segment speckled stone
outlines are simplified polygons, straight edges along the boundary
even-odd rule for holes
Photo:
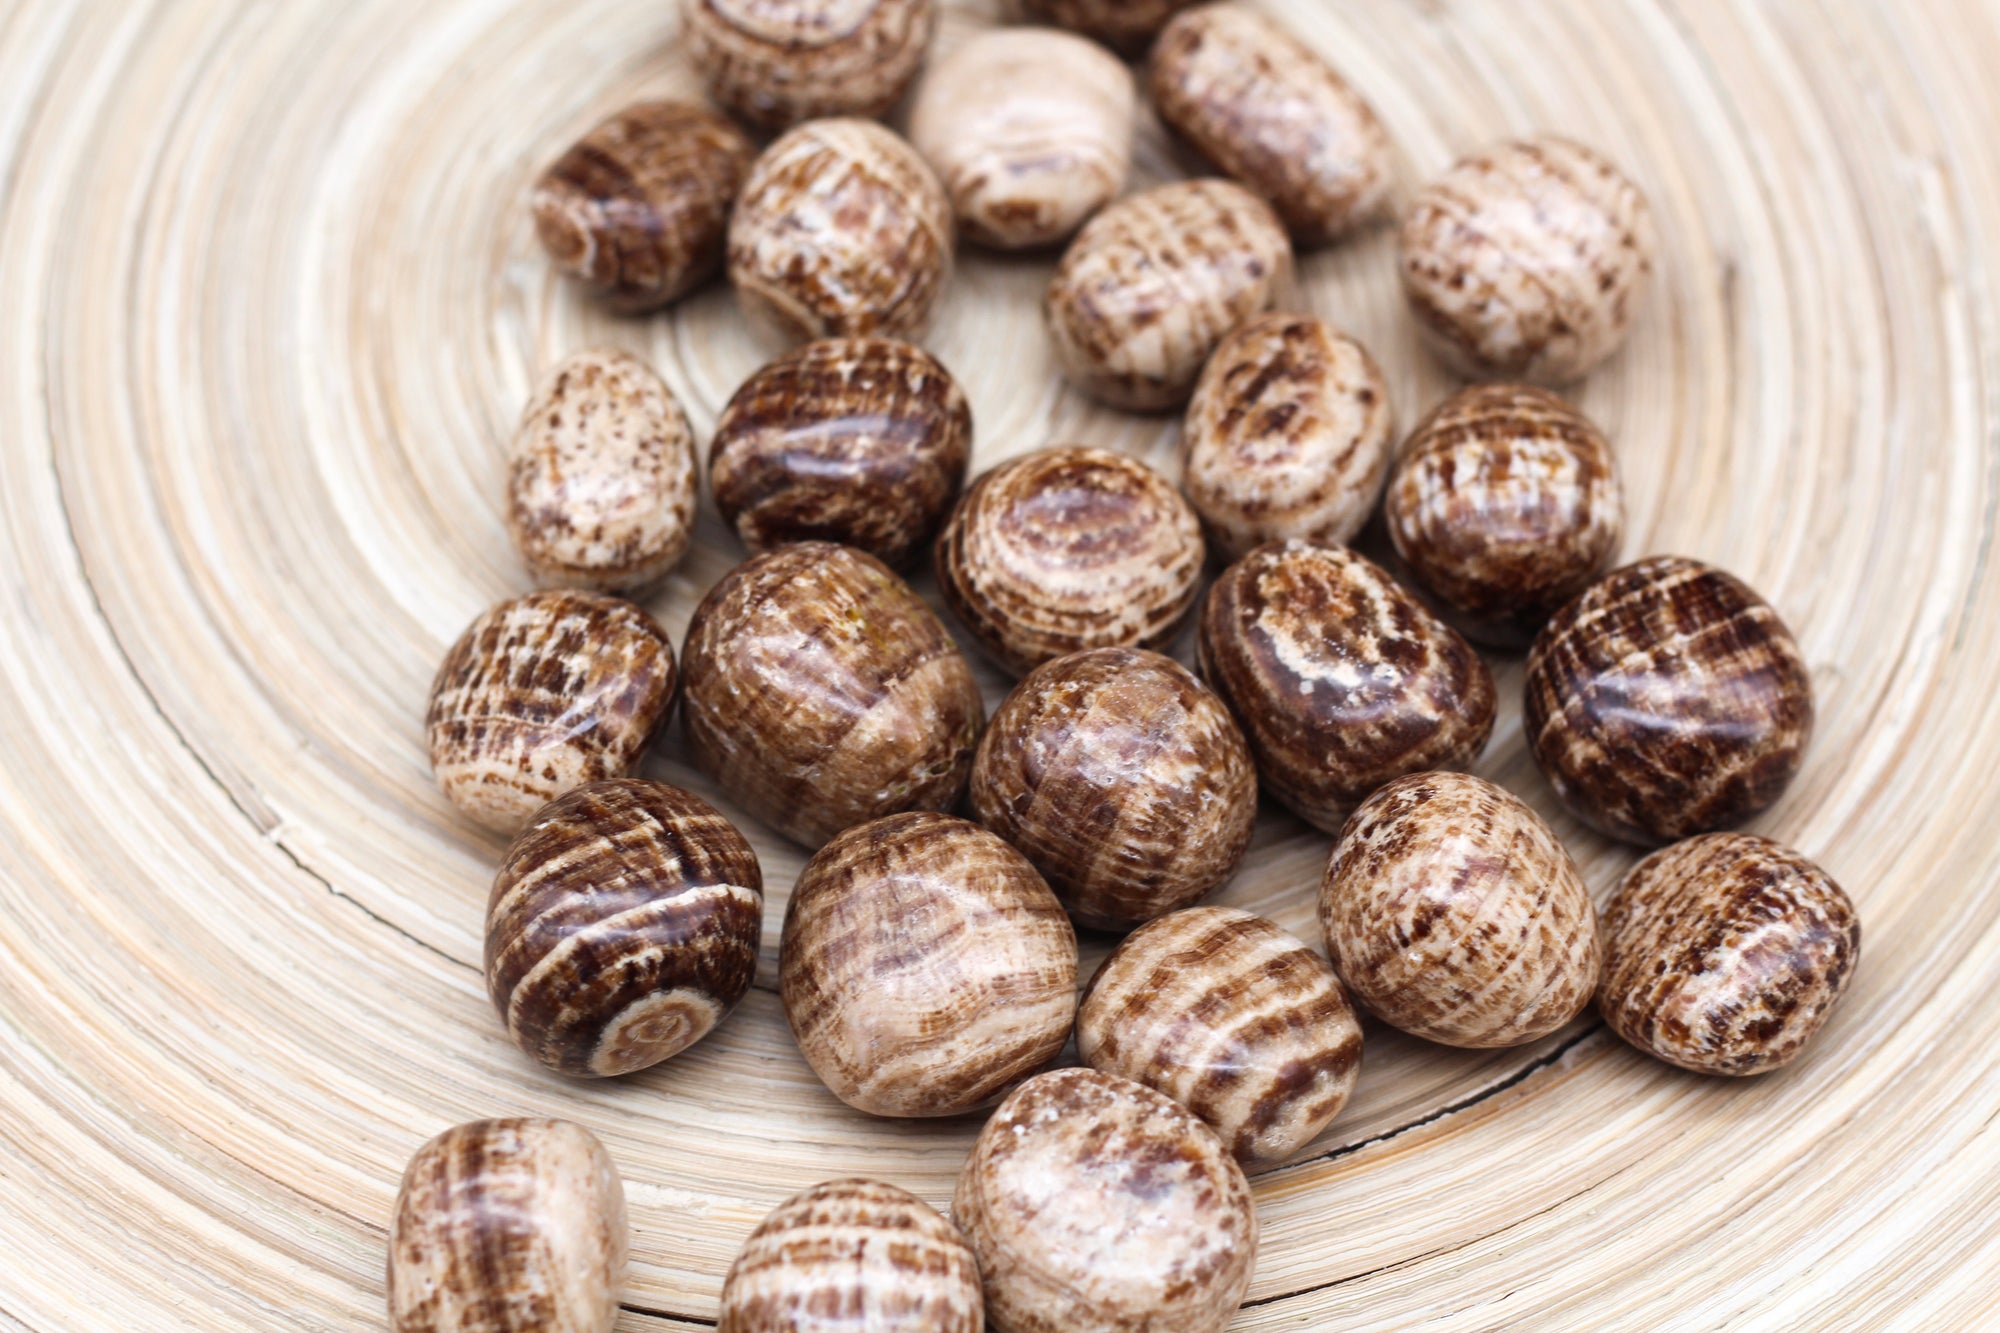
[[[1193,605],[1205,551],[1197,517],[1182,496],[1163,478],[1135,458],[1102,449],[1063,447],[1029,453],[986,472],[969,488],[948,520],[935,550],[939,591],[946,606],[994,660],[1017,674],[1066,653],[1107,646],[1158,646],[1168,641]]]
[[[462,1124],[429,1141],[411,1160],[401,1182],[391,1226],[387,1280],[390,1327],[397,1333],[610,1333],[617,1317],[627,1258],[628,1230],[622,1186],[616,1169],[599,1141],[583,1126],[552,1119],[507,1119]]]
[[[909,564],[927,547],[964,482],[972,443],[972,416],[965,395],[941,362],[913,344],[885,338],[836,338],[808,343],[761,368],[733,396],[716,427],[710,458],[711,485],[719,511],[753,552],[807,539],[833,541],[865,550],[895,567]]]
[[[625,312],[657,310],[687,294],[722,271],[728,215],[757,150],[748,137],[724,116],[692,102],[660,101],[629,106],[601,123],[558,159],[537,181],[532,199],[537,235],[555,264]]]
[[[683,556],[690,541],[698,490],[693,435],[684,412],[665,383],[644,363],[620,350],[596,349],[571,355],[545,374],[523,416],[509,451],[508,523],[515,545],[534,577],[544,585],[638,592],[659,582]]]
[[[1029,857],[1079,923],[1099,929],[1126,928],[1196,902],[1232,876],[1249,844],[1256,814],[1256,779],[1248,747],[1223,703],[1179,664],[1155,653],[1119,647],[1072,654],[1042,665],[1022,680],[997,710],[975,754],[969,800],[977,820]]]
[[[1778,1068],[1798,1058],[1844,992],[1860,955],[1861,923],[1848,895],[1814,863],[1776,842],[1751,834],[1725,833],[1694,837],[1655,852],[1629,871],[1605,913],[1606,964],[1597,1002],[1608,1024],[1632,1045],[1681,1068],[1709,1074],[1750,1075]]]
[[[1243,1300],[1255,1267],[1259,1227],[1248,1184],[1234,1159],[1204,1122],[1166,1096],[1131,1080],[1074,1067],[1044,1074],[1019,1087],[986,1123],[959,1178],[952,1212],[980,1260],[989,1324],[999,1333],[1222,1333]]]
[[[929,69],[919,86],[910,111],[910,139],[936,172],[951,199],[964,236],[979,244],[1002,249],[1041,247],[1064,241],[1090,216],[1123,192],[1131,164],[1136,106],[1136,85],[1129,69],[1097,44],[1064,32],[1031,28],[1002,28],[979,32]]]
[[[1613,571],[1555,614],[1537,637],[1528,659],[1524,729],[1540,768],[1570,810],[1606,834],[1653,844],[1737,824],[1774,804],[1800,768],[1815,716],[1808,668],[1790,631],[1771,606],[1734,576],[1692,560],[1657,556]]]
[[[1269,308],[1291,284],[1292,258],[1288,237],[1267,203],[1230,181],[1198,180],[1161,185],[1118,201],[1086,223],[1065,253],[1046,293],[1045,309],[1061,371],[1078,389],[1110,406],[1139,411],[1171,410],[1186,403],[1203,365],[1219,341],[1241,322]]]
[[[1203,676],[1229,704],[1249,740],[1264,788],[1316,827],[1336,833],[1351,808],[1377,788],[1403,774],[1470,764],[1483,750],[1493,727],[1497,701],[1490,672],[1469,644],[1427,611],[1378,566],[1347,549],[1291,542],[1260,547],[1219,576],[1200,615],[1197,647]]]
[[[1244,1165],[1279,1163],[1313,1140],[1345,1106],[1359,1076],[1363,1031],[1340,981],[1327,962],[1290,934],[1263,918],[1238,909],[1209,906],[1177,911],[1136,929],[1100,966],[1079,1008],[1077,1038],[1079,1057],[1098,1071],[1136,1080],[1172,1097],[1201,1117]]]
[[[558,1072],[579,1077],[622,1075],[657,1064],[701,1040],[740,1000],[754,981],[762,922],[762,877],[755,853],[740,833],[702,799],[671,785],[640,779],[619,779],[580,787],[544,807],[511,846],[493,885],[487,912],[485,970],[489,994],[515,1042],[532,1057]]]
[[[1529,385],[1474,385],[1447,400],[1415,432],[1397,459],[1384,500],[1385,523],[1397,552],[1419,583],[1437,598],[1470,637],[1502,647],[1523,647],[1554,611],[1586,588],[1614,558],[1624,530],[1623,493],[1609,441],[1587,418],[1555,395]]]
[[[759,129],[778,130],[818,117],[882,115],[894,106],[919,69],[932,39],[936,18],[934,0],[683,0],[684,32],[692,65],[717,103]]]
[[[1340,239],[1381,214],[1391,183],[1391,148],[1386,132],[1369,104],[1319,54],[1266,14],[1235,4],[1205,4],[1179,13],[1164,28],[1150,53],[1148,86],[1162,121],[1215,167],[1269,202],[1300,245],[1321,245]]]
[[[951,274],[955,233],[951,207],[932,171],[906,142],[882,125],[860,119],[830,119],[804,123],[773,142],[756,161],[730,218],[727,266],[745,318],[770,340],[787,343],[832,336],[920,337]]]
[[[894,1186],[866,1179],[843,1179],[817,1185],[785,1201],[757,1227],[729,1271],[722,1294],[719,1333],[982,1333],[982,1299],[976,1258],[957,1228],[918,1198]]]
[[[1658,245],[1649,206],[1640,189],[1600,155],[1566,139],[1545,137],[1499,146],[1466,158],[1418,194],[1404,221],[1401,239],[1403,286],[1426,340],[1449,366],[1468,377],[1514,379],[1559,386],[1586,374],[1623,345],[1650,285]]]
[[[697,609],[687,631],[684,720],[690,756],[736,803],[785,836],[813,847],[852,825],[901,810],[953,808],[963,792],[985,711],[969,667],[941,623],[910,587],[872,555],[826,543],[790,544],[745,562],[715,586]]]
[[[650,615],[627,601],[591,593],[558,590],[537,593],[500,603],[476,619],[449,651],[433,683],[425,724],[430,758],[442,790],[465,815],[489,829],[512,835],[549,801],[582,784],[625,775],[635,768],[670,711],[677,681],[671,641]]]
[[[1364,527],[1380,496],[1393,452],[1394,415],[1385,378],[1365,348],[1320,320],[1301,314],[1271,313],[1248,320],[1222,341],[1203,369],[1187,413],[1182,439],[1183,490],[1200,516],[1211,547],[1233,561],[1268,541],[1294,539],[1329,545],[1348,542]]]
[[[1391,1025],[1426,1039],[1458,1047],[1487,1048],[1524,1044],[1559,1030],[1588,1005],[1600,972],[1597,918],[1586,887],[1566,850],[1532,808],[1492,782],[1462,773],[1433,772],[1408,775],[1380,789],[1354,812],[1330,860],[1320,891],[1319,916],[1333,964],[1358,1001]]]
[[[824,846],[804,868],[791,897],[781,943],[781,994],[788,1022],[808,1063],[839,1099],[869,1114],[910,1117],[958,1115],[985,1105],[1051,1061],[1062,1050],[1074,1019],[1078,963],[1076,937],[1056,898],[1025,858],[980,826],[936,812],[898,814],[850,829]]]

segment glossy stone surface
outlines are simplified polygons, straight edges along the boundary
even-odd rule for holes
[[[850,829],[821,848],[801,873],[786,914],[781,951],[781,998],[802,1054],[830,1091],[852,1107],[878,1116],[954,1116],[981,1107],[1052,1060],[1065,1045],[1076,1007],[1077,943],[1061,905],[1027,860],[984,828],[949,815],[920,812],[895,815]]]
[[[907,566],[927,547],[964,482],[972,444],[972,416],[963,391],[939,360],[912,344],[885,338],[836,338],[809,343],[759,369],[733,396],[717,424],[710,455],[711,485],[719,511],[753,553],[796,541],[828,540],[867,551],[894,567]]]
[[[462,1124],[429,1141],[414,1155],[401,1181],[389,1234],[388,1289],[389,1322],[394,1333],[610,1333],[617,1316],[626,1267],[628,1232],[622,1185],[614,1165],[596,1137],[580,1125],[552,1119],[506,1119]]]
[[[1587,888],[1566,850],[1531,807],[1492,782],[1459,772],[1412,773],[1380,789],[1353,813],[1330,860],[1320,891],[1319,914],[1331,962],[1358,1001],[1394,1027],[1446,1045],[1479,1048],[1520,1045],[1561,1029],[1589,1003],[1599,975],[1601,957],[1596,916]]]
[[[558,1072],[578,1077],[623,1075],[673,1057],[705,1036],[741,999],[754,981],[763,914],[762,875],[754,852],[744,836],[703,800],[672,785],[641,779],[621,779],[582,786],[546,806],[513,842],[493,884],[486,917],[485,969],[488,991],[511,1037],[529,1055]]]
[[[914,95],[908,128],[912,142],[936,172],[952,202],[964,236],[979,244],[1003,250],[1058,244],[1123,191],[1131,165],[1136,104],[1135,80],[1126,66],[1094,42],[1060,31],[1030,27],[984,30],[932,65]]]
[[[1658,245],[1649,205],[1641,190],[1600,154],[1564,138],[1547,137],[1497,146],[1466,158],[1419,193],[1406,215],[1401,235],[1403,286],[1428,344],[1453,370],[1472,378],[1516,379],[1551,385],[1569,383],[1588,373],[1623,345],[1650,286]]]
[[[729,1271],[721,1296],[720,1333],[982,1333],[983,1306],[976,1258],[955,1226],[918,1198],[892,1185],[865,1179],[843,1179],[819,1184],[786,1200],[757,1227]]]
[[[881,116],[897,102],[921,65],[930,44],[936,21],[934,0],[683,0],[684,32],[691,62],[716,102],[757,128],[777,131],[820,116]]]
[[[1255,1266],[1259,1224],[1242,1170],[1209,1128],[1181,1105],[1140,1083],[1074,1067],[1043,1074],[1018,1088],[986,1123],[959,1178],[952,1212],[980,1260],[989,1324],[1002,1333],[1222,1333],[1242,1302]]]
[[[1319,319],[1303,314],[1271,313],[1246,321],[1222,341],[1204,367],[1188,408],[1182,439],[1183,490],[1201,517],[1209,543],[1228,560],[1239,559],[1267,541],[1294,539],[1329,545],[1348,542],[1364,527],[1380,496],[1393,451],[1394,413],[1384,375],[1366,349]]]
[[[574,354],[552,368],[539,383],[510,446],[508,473],[508,525],[513,541],[535,579],[546,585],[637,592],[658,583],[680,560],[689,546],[698,490],[693,434],[684,412],[668,387],[650,367],[624,352],[598,348]]]
[[[671,641],[648,613],[626,601],[591,593],[555,589],[508,600],[481,614],[450,649],[433,682],[426,720],[427,743],[434,772],[444,792],[465,815],[489,829],[512,835],[551,799],[586,783],[622,776],[634,770],[671,709],[677,676]]]
[[[1416,430],[1397,459],[1384,499],[1384,521],[1398,554],[1424,588],[1450,611],[1468,636],[1503,647],[1525,646],[1553,612],[1585,589],[1615,557],[1624,529],[1623,493],[1610,443],[1590,421],[1563,400],[1532,385],[1501,384],[1471,387],[1448,399]]]
[[[1223,703],[1178,663],[1154,653],[1122,647],[1085,651],[1048,662],[1025,677],[996,711],[975,755],[969,801],[977,820],[1028,856],[1079,923],[1101,929],[1124,929],[1193,903],[1229,879],[1249,845],[1256,812],[1256,774],[1247,745]]]
[[[1528,658],[1524,728],[1536,759],[1562,801],[1579,817],[1608,834],[1643,843],[1657,843],[1738,824],[1774,804],[1799,770],[1814,721],[1810,674],[1793,635],[1772,607],[1734,576],[1692,560],[1663,555],[1614,570],[1555,614],[1538,636]]]
[[[1325,59],[1281,24],[1257,10],[1235,4],[1206,4],[1180,12],[1164,27],[1149,56],[1148,89],[1163,122],[1216,168],[1269,202],[1300,245],[1322,245],[1344,237],[1382,212],[1391,182],[1391,146],[1372,108]]]
[[[1164,184],[1117,201],[1086,224],[1065,252],[1047,291],[1044,308],[1062,372],[1081,391],[1110,406],[1137,411],[1164,411],[1184,405],[1208,356],[1223,337],[1244,320],[1269,308],[1291,284],[1292,256],[1288,237],[1267,204],[1231,181],[1197,180]]]
[[[1194,907],[1153,920],[1129,935],[1098,969],[1080,1006],[1077,1024],[1078,1053],[1091,1068],[1144,1083],[1194,1111],[1244,1165],[1279,1163],[1315,1138],[1349,1100],[1360,1070],[1363,1037],[1357,1014],[1332,967],[1304,944],[1264,918],[1231,907]]]
[[[1750,1075],[1777,1069],[1797,1058],[1825,1022],[1850,980],[1861,949],[1861,924],[1850,898],[1822,869],[1793,850],[1762,837],[1739,832],[1697,836],[1656,851],[1629,871],[1604,913],[1605,965],[1597,1006],[1615,1032],[1638,1048],[1679,1067],[1707,1074]]]
[[[737,803],[778,832],[814,847],[845,828],[899,810],[953,808],[963,793],[985,708],[968,665],[937,618],[907,584],[872,556],[846,547],[812,542],[789,545],[746,561],[712,588],[690,621],[685,648],[685,729],[691,759]]]
[[[828,336],[920,337],[952,272],[955,231],[950,205],[931,170],[902,138],[873,121],[847,118],[806,122],[778,138],[756,160],[731,217],[728,238],[728,269],[745,317],[770,340],[786,344]]]
[[[689,293],[722,270],[729,211],[757,152],[752,142],[727,118],[691,101],[657,101],[628,106],[590,131],[538,179],[531,202],[538,236],[554,263],[623,311],[642,312],[660,308]]]
[[[994,660],[1017,674],[1058,656],[1098,646],[1158,646],[1170,639],[1193,604],[1205,552],[1197,516],[1167,480],[1133,457],[1101,449],[1066,447],[1041,450],[1004,463],[975,479],[947,521],[935,551],[939,591],[947,607]]]
[[[1490,737],[1497,704],[1490,672],[1469,644],[1425,609],[1380,568],[1351,550],[1291,542],[1261,547],[1225,571],[1212,587],[1200,617],[1197,645],[1203,678],[1228,702],[1249,740],[1264,788],[1316,827],[1336,833],[1352,807],[1380,786],[1404,774],[1471,764]]]

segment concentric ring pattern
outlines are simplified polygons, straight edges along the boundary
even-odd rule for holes
[[[771,890],[760,988],[718,1034],[680,1060],[615,1085],[563,1083],[518,1055],[490,1011],[477,970],[481,908],[499,845],[454,816],[430,783],[420,740],[424,690],[445,646],[482,607],[525,586],[502,527],[500,451],[534,374],[569,349],[610,342],[657,362],[703,432],[761,354],[720,289],[650,322],[611,318],[548,273],[523,206],[534,169],[602,114],[637,95],[690,87],[669,0],[16,0],[0,7],[0,1178],[0,1324],[33,1328],[379,1328],[385,1225],[400,1168],[418,1143],[452,1122],[496,1113],[569,1115],[599,1132],[627,1175],[637,1256],[623,1329],[692,1328],[712,1319],[728,1259],[767,1209],[816,1179],[874,1174],[942,1204],[976,1125],[875,1123],[838,1106],[797,1057],[773,996],[776,929],[802,854],[753,828]],[[1791,620],[1817,675],[1822,718],[1803,778],[1759,826],[1819,858],[1862,905],[1867,945],[1855,987],[1808,1060],[1756,1082],[1709,1081],[1646,1062],[1589,1020],[1519,1052],[1448,1053],[1371,1028],[1358,1099],[1316,1146],[1257,1182],[1266,1244],[1241,1328],[1967,1327],[2000,1300],[2000,1014],[1991,961],[2000,949],[2000,584],[1990,570],[2000,478],[2000,320],[1990,264],[2000,227],[2000,20],[1981,0],[1263,0],[1339,64],[1378,106],[1398,141],[1403,189],[1489,137],[1549,127],[1590,139],[1630,166],[1654,196],[1665,247],[1660,290],[1628,350],[1580,392],[1617,444],[1634,513],[1625,551],[1694,554],[1739,572]],[[1100,443],[1171,464],[1174,424],[1097,410],[1058,387],[1037,309],[1048,260],[967,257],[930,342],[971,394],[979,467],[1050,441]],[[1406,424],[1447,389],[1399,307],[1389,232],[1305,262],[1300,300],[1377,351]],[[1248,866],[1223,896],[1307,935],[1326,839],[1267,810]],[[740,549],[708,511],[694,553],[654,605],[674,633]],[[1520,739],[1517,660],[1498,668],[1506,711],[1480,770],[1554,812]],[[1557,819],[1602,894],[1631,856]],[[704,793],[672,737],[650,770]],[[941,42],[993,20],[984,7],[952,6]],[[1174,169],[1149,126],[1142,175]]]

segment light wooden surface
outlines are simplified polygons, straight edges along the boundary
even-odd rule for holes
[[[873,1123],[836,1105],[797,1058],[772,992],[776,927],[802,853],[755,831],[771,889],[761,987],[717,1034],[681,1060],[617,1084],[569,1085],[525,1062],[488,1009],[478,970],[482,903],[499,846],[452,815],[428,778],[419,721],[434,664],[477,610],[525,586],[502,531],[500,449],[537,369],[593,341],[628,346],[659,364],[703,431],[760,356],[720,288],[651,323],[610,319],[548,274],[523,209],[532,171],[598,116],[635,95],[686,86],[669,0],[11,0],[0,7],[0,1190],[0,1325],[42,1329],[348,1329],[380,1326],[385,1225],[401,1165],[446,1124],[496,1113],[573,1116],[599,1132],[624,1170],[637,1234],[625,1330],[693,1327],[713,1318],[722,1271],[757,1219],[811,1181],[865,1172],[943,1202],[976,1124]],[[1628,351],[1580,392],[1618,445],[1634,513],[1625,551],[1696,554],[1744,575],[1792,620],[1817,675],[1822,720],[1802,780],[1760,826],[1820,859],[1862,905],[1866,948],[1850,998],[1802,1065],[1756,1082],[1714,1082],[1648,1063],[1590,1021],[1518,1052],[1453,1053],[1371,1030],[1357,1099],[1318,1145],[1257,1183],[1266,1242],[1242,1328],[1970,1328],[2000,1319],[2000,1005],[1993,960],[2000,949],[2000,584],[1990,567],[2000,489],[1999,21],[1989,0],[1267,0],[1365,89],[1396,135],[1405,185],[1499,133],[1559,127],[1605,147],[1651,188],[1666,248],[1660,291]],[[1170,462],[1174,424],[1098,411],[1057,387],[1037,309],[1048,261],[967,258],[931,342],[971,393],[982,465],[1052,440],[1099,442]],[[1405,424],[1449,387],[1414,345],[1385,233],[1304,263],[1304,303],[1363,337],[1385,362]],[[1329,840],[1267,810],[1250,863],[1225,896],[1312,937],[1311,899]],[[1519,738],[1519,661],[1498,664],[1504,714],[1480,771],[1551,808]],[[709,512],[696,551],[655,605],[673,632],[739,551]],[[1630,855],[1558,822],[1601,893]],[[692,786],[676,732],[648,771]],[[945,43],[990,18],[954,7]],[[1171,170],[1149,128],[1143,176]]]

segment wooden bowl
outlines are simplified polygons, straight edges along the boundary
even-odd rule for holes
[[[943,1206],[980,1120],[890,1124],[843,1109],[798,1057],[775,998],[777,930],[804,854],[726,805],[670,732],[643,771],[715,801],[757,844],[769,893],[758,989],[698,1048],[641,1075],[584,1086],[541,1070],[508,1042],[480,981],[482,909],[502,843],[456,816],[426,769],[425,690],[448,644],[482,608],[532,586],[506,537],[504,447],[538,372],[580,347],[624,346],[661,369],[704,442],[734,388],[767,358],[720,285],[648,320],[617,317],[551,269],[527,208],[534,176],[580,134],[627,101],[695,92],[672,5],[653,0],[72,1],[19,6],[0,31],[0,573],[7,595],[0,758],[0,1307],[30,1328],[70,1327],[85,1289],[95,1327],[379,1329],[388,1220],[401,1169],[424,1139],[475,1117],[561,1116],[596,1132],[623,1171],[634,1237],[622,1330],[696,1329],[712,1318],[734,1252],[773,1206],[817,1180],[865,1174]],[[2000,929],[2000,723],[1991,668],[2000,644],[1994,432],[2000,429],[2000,160],[1990,150],[2000,38],[1989,4],[1622,0],[1264,1],[1372,99],[1397,145],[1398,197],[1496,135],[1581,129],[1650,190],[1662,237],[1661,272],[1629,345],[1574,393],[1616,446],[1631,512],[1622,556],[1681,553],[1735,572],[1782,611],[1815,671],[1820,723],[1798,782],[1753,826],[1809,854],[1854,895],[1868,944],[1848,997],[1799,1063],[1750,1083],[1696,1077],[1641,1057],[1589,1017],[1530,1047],[1472,1054],[1370,1028],[1356,1096],[1318,1141],[1255,1181],[1264,1245],[1240,1328],[1751,1326],[1971,1325],[2000,1298],[1991,1062],[2000,1006],[1989,976]],[[1122,448],[1174,475],[1175,420],[1102,410],[1060,384],[1039,306],[1052,261],[966,251],[927,341],[972,399],[978,469],[1051,442]],[[1455,384],[1418,346],[1387,226],[1301,260],[1299,303],[1362,339],[1412,423]],[[1266,804],[1246,866],[1219,896],[1317,942],[1313,897],[1331,840]],[[1478,767],[1549,816],[1601,899],[1635,856],[1562,815],[1520,738],[1521,661],[1495,657],[1503,711]],[[678,640],[699,597],[745,554],[704,495],[693,551],[648,605]],[[939,50],[995,20],[986,3],[946,5]],[[1132,188],[1179,170],[1148,119]],[[981,667],[989,709],[1007,682]]]

